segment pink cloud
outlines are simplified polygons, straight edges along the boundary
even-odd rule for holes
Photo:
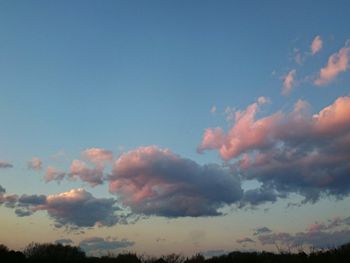
[[[94,168],[89,168],[85,162],[78,160],[73,160],[72,164],[71,164],[69,176],[74,179],[79,179],[90,184],[90,186],[94,187],[95,186],[103,183],[103,173],[104,167],[102,166],[98,166]]]
[[[245,179],[256,179],[265,184],[263,188],[250,191],[248,199],[257,204],[263,199],[271,201],[276,200],[276,196],[282,196],[289,192],[296,192],[302,194],[307,200],[316,201],[323,192],[341,197],[350,193],[350,180],[347,175],[350,168],[350,96],[344,96],[337,99],[330,105],[313,115],[310,112],[310,107],[307,102],[300,100],[296,103],[292,111],[286,113],[279,111],[265,117],[255,118],[260,109],[257,103],[250,104],[245,111],[236,111],[236,121],[226,134],[223,130],[216,142],[214,136],[208,145],[207,141],[208,129],[204,133],[202,142],[199,147],[202,151],[216,148],[224,161],[233,160],[232,168],[240,173]],[[270,194],[276,192],[275,197]]]
[[[31,169],[36,170],[38,171],[42,169],[42,163],[41,159],[38,158],[38,157],[34,157],[31,159],[32,160],[28,162],[28,168]]]
[[[113,153],[110,151],[100,148],[89,148],[91,149],[87,149],[83,152],[83,156],[89,160],[91,162],[99,165],[104,163],[107,162],[111,162],[113,159]]]
[[[47,182],[55,181],[59,182],[63,180],[66,175],[64,172],[62,172],[51,166],[50,165],[47,169],[46,173],[44,177],[44,180]]]
[[[320,70],[319,76],[314,82],[314,84],[320,86],[325,85],[329,83],[335,79],[339,74],[348,70],[349,68],[349,61],[350,47],[343,47],[345,48],[341,48],[338,52],[333,54],[329,57],[327,65]]]
[[[312,42],[311,46],[310,47],[312,55],[314,55],[319,52],[322,48],[323,44],[323,42],[320,36],[318,36],[320,35],[316,36]]]
[[[212,129],[206,129],[204,134],[203,137],[202,142],[198,148],[198,152],[202,152],[205,149],[213,149],[217,148],[221,145],[222,145],[224,138],[224,133],[222,129],[220,128],[214,128]]]
[[[315,114],[312,118],[315,133],[327,134],[330,135],[341,132],[346,129],[350,126],[350,97],[339,97],[333,104],[323,109],[317,114]]]
[[[294,68],[293,70],[289,71],[287,75],[285,77],[284,75],[283,82],[282,95],[288,95],[292,90],[295,85],[295,81],[296,71]]]
[[[310,224],[307,230],[310,232],[314,232],[321,231],[326,229],[326,226],[324,224],[320,223],[313,223],[315,224]]]
[[[257,146],[262,147],[265,145],[269,144],[269,135],[271,126],[274,126],[282,117],[282,113],[277,113],[267,117],[257,120],[255,118],[261,104],[259,101],[248,106],[246,110],[242,111],[235,111],[235,124],[226,135],[221,128],[209,128],[205,130],[202,141],[198,148],[199,152],[209,149],[218,149],[222,158],[226,160],[236,157],[248,149],[252,149]]]

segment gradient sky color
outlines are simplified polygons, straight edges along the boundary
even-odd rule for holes
[[[299,245],[301,241],[307,245],[324,246],[349,239],[350,213],[350,151],[350,19],[348,13],[350,1],[331,1],[24,1],[0,1],[0,194],[0,242],[19,250],[30,242],[62,242],[81,246],[91,253],[127,250],[157,255],[165,253],[180,252],[187,255],[199,252],[210,254],[239,249],[275,249],[274,243]],[[77,206],[82,207],[81,218],[69,212]]]

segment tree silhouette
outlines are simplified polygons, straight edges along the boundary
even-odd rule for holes
[[[60,262],[65,263],[71,262],[78,263],[282,263],[346,263],[350,263],[350,243],[341,246],[337,248],[318,250],[314,249],[309,255],[300,250],[298,253],[283,252],[277,254],[269,252],[233,252],[223,255],[206,259],[202,255],[198,254],[186,259],[182,255],[176,254],[171,254],[157,258],[143,255],[139,256],[133,253],[124,253],[115,256],[111,254],[103,257],[86,257],[84,252],[80,248],[67,245],[57,244],[45,244],[31,243],[25,248],[23,252],[17,251],[9,250],[7,246],[0,244],[0,262],[3,263],[45,263],[56,263]]]

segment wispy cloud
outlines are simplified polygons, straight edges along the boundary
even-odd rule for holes
[[[253,243],[254,243],[256,242],[252,239],[248,237],[244,237],[246,238],[237,239],[236,242],[240,244]]]
[[[217,109],[218,108],[214,105],[213,105],[210,110],[211,113],[214,114],[216,113]]]
[[[27,165],[29,169],[35,170],[38,171],[42,169],[42,161],[41,159],[37,157],[33,157],[28,163]]]
[[[66,175],[67,174],[61,171],[60,171],[54,167],[50,166],[47,169],[47,170],[44,177],[45,182],[57,181],[58,182],[62,181]]]
[[[102,165],[107,162],[112,162],[113,158],[113,154],[112,151],[100,148],[88,148],[90,149],[86,149],[82,154],[83,156],[89,160],[89,161],[98,165]]]
[[[320,35],[316,36],[312,42],[310,47],[312,55],[314,55],[319,52],[322,48],[323,44],[323,42],[320,36],[318,36]]]
[[[283,84],[282,91],[282,95],[288,95],[292,90],[295,85],[296,70],[294,69],[290,71],[289,71],[287,75],[283,77]]]
[[[254,230],[254,234],[253,234],[254,236],[268,233],[272,232],[272,230],[267,227],[260,227],[255,229]]]
[[[136,243],[134,242],[126,239],[118,240],[117,238],[113,238],[107,237],[109,238],[95,237],[90,237],[83,240],[79,243],[79,245],[82,249],[88,253],[97,252],[110,251],[123,249],[128,248],[134,245]]]
[[[6,161],[0,160],[0,169],[3,168],[12,168],[13,166],[10,162]]]

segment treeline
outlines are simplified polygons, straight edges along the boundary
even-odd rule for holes
[[[59,244],[42,244],[32,243],[26,247],[23,251],[16,251],[10,250],[4,245],[0,245],[0,262],[5,263],[20,262],[39,263],[68,263],[72,262],[77,263],[254,263],[252,262],[261,263],[317,263],[322,262],[350,263],[350,243],[344,245],[336,248],[325,250],[315,251],[309,254],[303,252],[295,253],[285,253],[257,252],[233,252],[223,255],[206,259],[202,255],[198,254],[188,258],[177,254],[173,254],[159,257],[159,258],[131,253],[126,253],[115,255],[111,254],[101,257],[89,257],[78,247]]]

